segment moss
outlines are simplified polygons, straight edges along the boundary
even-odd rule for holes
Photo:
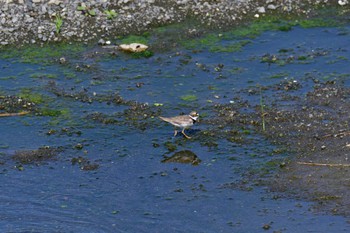
[[[46,78],[53,79],[57,78],[57,75],[55,74],[37,73],[33,73],[35,74],[31,74],[30,77],[31,78]]]
[[[263,17],[263,18],[252,22],[246,25],[239,27],[237,27],[229,31],[222,33],[209,33],[202,37],[188,40],[183,40],[179,43],[183,46],[188,49],[194,49],[198,50],[207,49],[211,52],[236,52],[241,50],[243,46],[247,45],[252,41],[248,40],[241,40],[243,37],[244,39],[251,38],[255,38],[265,31],[272,30],[287,31],[291,30],[293,26],[297,25],[297,21],[280,20],[275,17]],[[232,42],[226,46],[218,45],[224,43],[225,41]]]
[[[10,79],[14,80],[18,77],[15,76],[3,76],[5,77],[0,77],[0,80],[12,80]]]
[[[141,58],[145,57],[143,58],[148,58],[152,56],[153,56],[153,52],[148,50],[147,50],[140,52],[132,53],[132,57],[135,58]]]
[[[68,116],[70,113],[71,112],[67,109],[63,109],[59,110],[46,107],[39,109],[39,114],[43,116],[57,117],[60,116]]]
[[[45,116],[49,116],[53,117],[61,115],[61,111],[59,110],[47,108],[44,108],[40,109],[40,115]]]
[[[188,102],[196,101],[197,100],[197,96],[193,95],[185,95],[181,96],[181,99],[185,101],[190,101]]]
[[[329,18],[315,18],[313,19],[309,19],[301,20],[299,23],[300,26],[304,28],[322,27],[332,27],[339,26],[339,22],[335,20],[333,20]]]
[[[289,31],[291,30],[293,26],[297,25],[296,21],[286,19],[284,20],[276,16],[270,16],[268,17],[264,17],[257,20],[247,25],[242,26],[235,29],[234,29],[227,34],[228,37],[232,37],[232,36],[240,38],[255,38],[261,34],[262,33],[269,30],[280,31]]]
[[[214,33],[210,33],[205,36],[200,38],[196,38],[188,40],[183,40],[179,43],[183,46],[188,49],[194,49],[198,50],[203,49],[211,49],[209,48],[215,45],[221,41],[221,39],[219,35]]]
[[[164,145],[168,150],[168,151],[172,152],[176,150],[177,148],[177,146],[169,141],[168,141],[164,143]]]
[[[286,72],[280,72],[282,73],[277,73],[270,76],[269,78],[274,79],[278,79],[287,77],[290,75]]]
[[[120,44],[124,44],[137,43],[145,44],[145,45],[149,44],[149,34],[147,33],[142,34],[144,35],[131,35],[124,37],[120,39]]]
[[[51,43],[47,45],[43,46],[35,45],[30,45],[22,46],[17,48],[13,46],[0,47],[0,58],[5,59],[12,59],[19,60],[19,62],[34,64],[50,64],[54,63],[57,58],[68,55],[77,55],[77,53],[82,52],[86,47],[82,44],[70,44],[62,42],[63,43]]]
[[[68,79],[73,79],[77,77],[77,75],[75,73],[66,71],[65,73],[64,71],[64,77]]]
[[[26,88],[23,88],[19,94],[19,98],[20,97],[36,104],[40,104],[44,102],[45,99],[47,99],[47,97],[44,97],[42,94],[34,92],[30,89]]]
[[[241,40],[243,41],[239,41],[231,43],[228,45],[217,45],[213,46],[208,50],[211,52],[236,52],[241,51],[243,47],[252,42],[249,40]]]

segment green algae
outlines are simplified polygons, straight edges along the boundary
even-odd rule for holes
[[[224,35],[224,37],[229,38],[235,37],[238,38],[249,38],[253,39],[262,34],[263,32],[271,30],[274,31],[288,31],[292,30],[293,25],[294,26],[298,24],[294,21],[282,20],[273,16],[267,16],[260,19],[254,21],[247,25],[235,28]]]
[[[8,76],[0,77],[0,80],[13,80],[17,79],[17,77],[12,75],[13,76]]]
[[[290,75],[286,72],[279,72],[281,73],[277,73],[270,76],[269,78],[274,79],[278,79],[287,77]]]
[[[215,45],[210,47],[209,51],[212,52],[237,52],[242,51],[243,47],[252,42],[249,40],[243,40],[239,41],[236,41],[227,45]]]
[[[197,50],[207,50],[211,52],[236,52],[241,51],[243,47],[252,42],[248,39],[253,39],[259,36],[266,31],[280,31],[287,32],[298,26],[303,28],[324,27],[334,27],[343,25],[342,19],[336,18],[329,20],[329,17],[323,17],[327,13],[320,12],[318,16],[313,18],[304,19],[296,15],[266,15],[252,21],[241,26],[230,28],[226,28],[226,31],[205,33],[203,35],[193,38],[188,39],[183,36],[179,38],[180,44],[187,49]]]
[[[69,110],[59,110],[51,108],[44,107],[39,110],[39,114],[42,116],[56,117],[67,114],[68,112],[69,114]]]
[[[149,43],[150,38],[150,34],[148,33],[144,33],[141,35],[130,35],[120,38],[119,37],[120,44],[140,43],[143,44],[148,45]]]
[[[30,75],[30,78],[42,78],[55,79],[57,78],[57,74],[43,73],[34,73]]]
[[[140,58],[148,58],[153,56],[153,52],[148,50],[147,50],[140,52],[132,53],[132,57],[137,59]]]
[[[192,102],[197,100],[197,96],[193,95],[184,95],[180,97],[183,101],[185,101]]]
[[[48,98],[45,96],[39,93],[35,92],[29,88],[22,88],[18,96],[20,97],[36,104],[41,104],[45,102]]]
[[[183,46],[188,49],[193,49],[200,50],[207,49],[211,52],[237,52],[242,50],[242,48],[252,42],[248,39],[253,39],[260,35],[264,32],[270,30],[288,31],[293,29],[291,28],[298,24],[294,21],[280,20],[274,17],[264,17],[264,18],[257,20],[245,25],[238,27],[231,28],[231,29],[224,32],[208,33],[201,37],[188,40],[184,39],[179,43]]]
[[[171,142],[170,141],[166,141],[164,144],[164,145],[170,153],[171,152],[172,152],[176,150],[177,148],[177,146]]]
[[[298,25],[304,28],[325,27],[334,27],[339,26],[339,21],[333,19],[325,18],[314,18],[312,19],[307,19],[299,21]]]
[[[61,42],[63,43],[52,43],[41,46],[39,45],[30,45],[18,47],[10,46],[6,46],[0,47],[0,58],[5,59],[12,59],[19,62],[33,64],[44,64],[48,65],[56,62],[56,60],[63,56],[75,56],[86,49],[86,45],[76,43],[72,44]]]

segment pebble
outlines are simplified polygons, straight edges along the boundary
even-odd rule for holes
[[[266,13],[265,8],[266,7],[258,7],[257,9],[258,13],[261,13],[262,14]]]
[[[270,3],[267,7],[267,9],[271,10],[275,10],[277,7],[275,5],[271,4]]]

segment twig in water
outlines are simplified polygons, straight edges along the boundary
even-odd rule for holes
[[[336,167],[350,167],[350,164],[335,164],[321,163],[305,162],[298,162],[296,163],[301,165],[316,166],[321,166]]]
[[[29,111],[21,111],[23,112],[13,113],[0,113],[0,117],[4,117],[15,116],[20,116],[25,115],[29,113]]]
[[[266,130],[265,125],[265,118],[264,105],[264,101],[262,93],[262,90],[260,86],[260,105],[261,109],[262,125],[262,130],[264,131]]]

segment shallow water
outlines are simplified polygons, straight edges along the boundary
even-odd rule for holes
[[[348,232],[350,228],[346,218],[311,212],[312,204],[301,200],[278,198],[278,194],[268,192],[266,187],[255,186],[249,191],[225,186],[241,179],[245,172],[271,159],[270,153],[275,147],[258,135],[253,134],[246,137],[249,143],[235,143],[222,139],[217,141],[218,146],[213,148],[204,147],[195,135],[211,126],[200,123],[188,132],[195,137],[190,141],[179,136],[172,139],[173,127],[154,118],[143,120],[145,127],[125,123],[117,124],[104,124],[91,120],[86,116],[96,112],[112,115],[125,110],[129,106],[110,104],[105,101],[84,102],[68,97],[57,97],[46,87],[50,81],[54,81],[58,87],[72,93],[83,91],[92,96],[118,92],[124,99],[145,103],[167,116],[188,112],[197,108],[204,120],[214,115],[212,111],[215,103],[234,103],[236,96],[253,104],[259,104],[260,95],[249,95],[249,89],[260,84],[271,85],[280,83],[283,78],[271,78],[272,75],[285,73],[286,79],[303,80],[309,73],[323,80],[329,75],[348,74],[347,66],[350,55],[346,52],[349,48],[348,36],[339,35],[340,31],[349,31],[349,27],[343,28],[322,28],[304,29],[296,27],[290,32],[266,32],[246,45],[241,52],[229,53],[211,53],[204,50],[197,53],[181,48],[164,53],[157,53],[151,58],[132,59],[126,54],[100,59],[82,59],[72,58],[67,65],[36,65],[22,63],[16,59],[0,60],[1,74],[1,93],[17,95],[24,87],[49,97],[48,107],[67,110],[69,114],[61,115],[57,117],[29,115],[21,117],[0,118],[0,150],[1,154],[0,193],[0,228],[5,232],[230,232],[260,232],[266,223],[273,231],[290,232]],[[18,168],[18,164],[10,158],[17,150],[32,150],[43,146],[62,147],[62,151],[56,159],[37,164],[23,164],[24,170]],[[168,141],[178,146],[176,151],[187,149],[192,151],[203,161],[197,166],[174,163],[161,163],[164,154],[171,154],[163,143]],[[291,49],[290,56],[314,56],[305,62],[301,60],[284,65],[262,63],[261,58],[265,53],[277,54],[280,49]],[[81,156],[100,166],[97,170],[83,172],[78,165],[71,165],[71,158]],[[90,64],[94,67],[82,72],[75,69],[76,65]],[[311,83],[298,90],[302,96],[311,88]],[[193,94],[197,100],[187,101],[180,97]],[[219,63],[225,65],[220,72],[215,70]],[[47,135],[49,129],[55,129],[58,133]],[[267,102],[275,97],[265,93]],[[81,150],[75,149],[77,144],[84,145]],[[340,81],[348,82],[346,77],[339,77]],[[155,103],[163,105],[154,108]]]

